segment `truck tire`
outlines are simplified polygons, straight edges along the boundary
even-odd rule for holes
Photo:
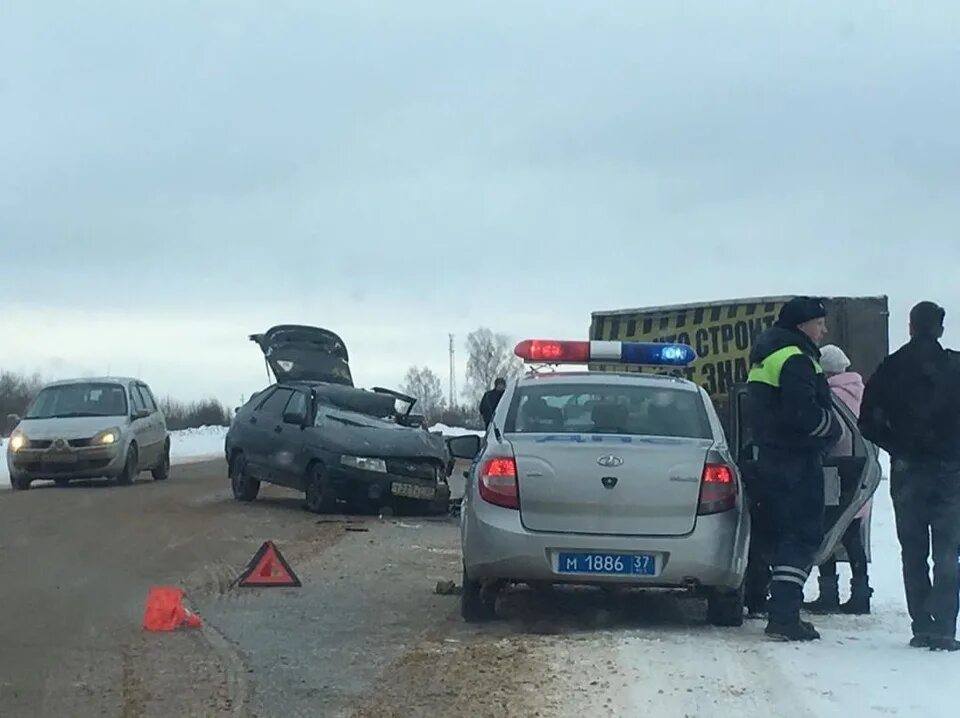
[[[481,582],[469,579],[464,567],[462,577],[461,606],[461,616],[467,623],[475,623],[493,620],[496,616],[496,594],[484,590]]]
[[[335,492],[328,479],[325,467],[319,463],[313,463],[308,468],[305,483],[305,506],[308,511],[319,514],[326,513],[333,513],[337,507],[337,498]]]
[[[744,589],[742,585],[738,590],[711,589],[708,595],[708,622],[714,626],[723,627],[738,627],[743,624],[744,616]]]
[[[136,444],[131,444],[128,450],[124,467],[121,473],[117,476],[116,481],[118,485],[125,486],[131,485],[139,474],[139,456]]]
[[[250,502],[256,499],[260,488],[260,482],[250,477],[246,469],[246,459],[245,455],[237,452],[231,460],[229,471],[232,492],[235,500],[243,502]]]

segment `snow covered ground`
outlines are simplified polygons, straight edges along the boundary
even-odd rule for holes
[[[436,432],[441,433],[445,436],[451,436],[451,437],[467,435],[475,435],[482,436],[485,432],[457,427],[451,427],[441,423],[438,423],[428,429],[431,432]]]
[[[876,495],[872,529],[873,561],[870,568],[873,597],[873,615],[862,617],[812,617],[822,635],[822,641],[800,645],[770,642],[763,636],[764,622],[747,622],[742,629],[719,629],[700,624],[657,620],[649,628],[612,630],[553,645],[555,669],[573,697],[569,715],[614,716],[735,716],[776,715],[782,718],[847,718],[857,716],[956,716],[955,680],[960,673],[960,656],[908,648],[910,625],[906,610],[888,481],[882,482]],[[816,594],[816,577],[808,583],[808,597]],[[845,589],[847,574],[840,574]]]
[[[177,464],[223,456],[224,439],[228,428],[215,426],[171,432],[171,457],[172,463]],[[6,458],[6,445],[7,439],[0,439],[0,487],[5,488],[9,486],[9,476]]]

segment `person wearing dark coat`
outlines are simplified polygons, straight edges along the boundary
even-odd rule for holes
[[[895,514],[907,603],[912,622],[911,647],[954,652],[960,649],[956,636],[958,609],[958,551],[960,547],[960,354],[946,349],[939,343],[944,331],[945,311],[933,302],[921,302],[910,311],[910,341],[884,360],[866,384],[859,423],[862,435],[891,454],[890,488]],[[932,551],[933,565],[932,584],[928,562]]]
[[[770,579],[766,634],[779,640],[802,641],[819,639],[819,634],[811,624],[800,619],[804,585],[812,568],[815,555],[823,539],[825,511],[823,457],[841,438],[842,425],[833,408],[831,391],[821,366],[819,344],[826,335],[826,311],[822,300],[810,297],[796,297],[783,306],[776,324],[758,337],[751,353],[751,368],[748,378],[748,398],[754,442],[757,447],[757,478],[751,490],[762,511]]]
[[[497,378],[493,389],[489,390],[483,394],[480,404],[479,409],[485,428],[488,428],[493,419],[496,410],[500,400],[506,389],[506,380],[503,378]]]

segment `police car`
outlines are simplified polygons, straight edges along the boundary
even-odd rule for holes
[[[512,583],[610,585],[691,590],[707,597],[709,622],[719,626],[741,626],[744,612],[743,588],[750,536],[750,519],[741,474],[715,407],[706,392],[693,382],[673,376],[632,372],[542,371],[548,365],[601,363],[669,368],[686,366],[697,358],[687,345],[620,342],[527,340],[518,345],[515,352],[528,364],[541,366],[508,385],[486,437],[459,437],[448,442],[453,455],[474,460],[468,475],[461,514],[463,568],[462,615],[468,622],[494,618],[497,592]],[[856,491],[859,474],[853,480],[856,501],[848,499],[843,513],[847,523],[869,494]],[[843,530],[837,523],[820,553],[829,554]]]

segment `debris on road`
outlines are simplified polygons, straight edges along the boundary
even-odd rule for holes
[[[435,591],[436,595],[442,595],[446,596],[451,595],[460,595],[461,590],[454,581],[439,581],[436,586]]]

